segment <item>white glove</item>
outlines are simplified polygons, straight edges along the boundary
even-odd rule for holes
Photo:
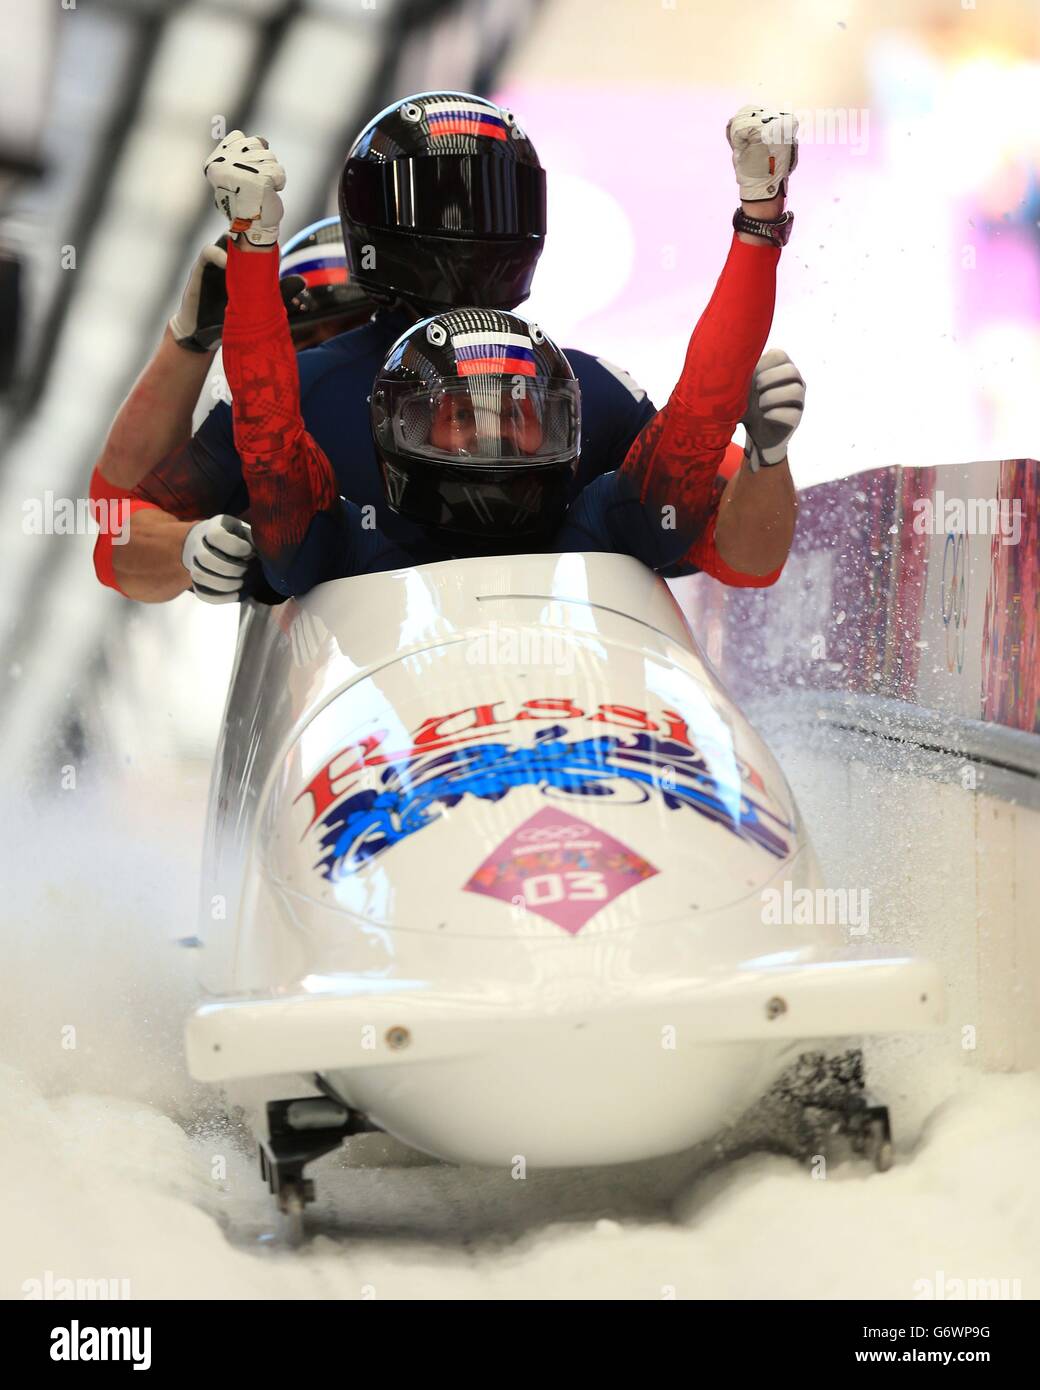
[[[782,192],[786,195],[786,179],[796,166],[798,153],[797,139],[798,123],[792,113],[766,106],[754,104],[742,107],[727,123],[726,131],[742,201],[755,201],[771,199]]]
[[[186,535],[182,551],[182,563],[189,573],[195,595],[203,601],[220,604],[238,601],[249,564],[256,552],[252,543],[250,526],[236,517],[225,515],[218,515],[195,524]]]
[[[262,137],[247,137],[237,130],[230,133],[216,148],[204,166],[205,176],[213,188],[215,205],[228,219],[232,237],[243,232],[250,243],[257,246],[268,246],[277,243],[284,206],[278,194],[285,185],[285,171]]]
[[[225,280],[227,254],[219,242],[203,248],[193,266],[177,313],[168,321],[171,331],[179,346],[194,352],[215,352],[219,346],[227,298]]]
[[[760,358],[754,373],[748,409],[742,420],[746,433],[745,456],[752,472],[779,464],[786,457],[789,440],[802,419],[805,395],[805,382],[789,357],[782,349],[770,349]]]

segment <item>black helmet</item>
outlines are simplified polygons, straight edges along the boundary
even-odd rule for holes
[[[545,234],[545,176],[533,146],[509,112],[478,96],[457,92],[431,92],[412,96],[385,109],[366,126],[349,152],[340,181],[339,202],[350,275],[356,284],[387,299],[401,299],[424,311],[475,303],[508,310],[527,298]]]
[[[371,421],[388,503],[393,510],[422,523],[485,538],[528,535],[554,529],[564,514],[577,464],[580,442],[580,397],[578,383],[564,354],[532,323],[500,310],[458,309],[423,320],[404,333],[391,348],[371,393]]]
[[[374,301],[349,278],[340,220],[333,215],[304,228],[289,239],[281,249],[279,276],[294,339],[309,334],[312,328],[321,325],[329,330],[323,337],[366,322],[376,307]]]

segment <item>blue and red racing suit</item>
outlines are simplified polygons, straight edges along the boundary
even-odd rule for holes
[[[96,476],[93,495],[128,496],[131,510],[156,507],[187,520],[223,512],[248,515],[268,583],[281,594],[301,594],[323,580],[481,553],[477,541],[419,526],[387,508],[368,422],[367,395],[389,345],[411,321],[406,314],[381,314],[371,323],[297,356],[290,337],[273,254],[244,253],[231,245],[227,273],[229,300],[223,335],[225,369],[235,405],[219,405],[192,440],[167,458],[131,494],[121,493]],[[630,378],[585,353],[567,352],[583,393],[582,451],[572,500],[560,529],[526,548],[545,552],[602,551],[629,553],[667,575],[705,571],[730,584],[758,587],[774,583],[780,571],[764,576],[745,575],[726,566],[715,546],[715,521],[726,478],[739,466],[741,451],[731,438],[748,401],[751,379],[771,325],[779,250],[763,242],[749,245],[734,238],[718,284],[691,337],[682,374],[665,408],[658,413]],[[94,556],[99,578],[115,587],[110,539],[102,535]],[[374,527],[361,525],[362,507],[377,518]],[[660,524],[665,506],[674,509],[670,527]]]

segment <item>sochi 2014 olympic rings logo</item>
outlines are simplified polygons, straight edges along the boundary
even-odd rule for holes
[[[941,611],[945,634],[947,671],[961,673],[964,662],[969,599],[968,570],[969,559],[965,533],[951,532],[946,534],[943,562],[941,598],[942,607]]]
[[[517,833],[516,838],[518,842],[533,846],[582,845],[590,843],[588,830],[579,826],[553,826],[523,828]]]

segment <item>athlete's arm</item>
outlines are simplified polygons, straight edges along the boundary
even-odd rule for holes
[[[284,592],[290,576],[301,571],[300,548],[332,549],[342,521],[336,478],[328,458],[304,426],[300,406],[298,367],[285,309],[278,287],[278,259],[275,247],[241,249],[234,243],[229,249],[227,279],[229,299],[224,331],[224,366],[233,399],[234,431],[249,497],[254,542],[271,581]],[[304,563],[303,572],[310,574],[312,568]]]
[[[193,585],[183,558],[184,540],[192,522],[243,511],[246,500],[226,406],[218,406],[195,437],[191,436],[192,414],[220,338],[226,300],[224,281],[226,251],[220,244],[205,247],[194,265],[177,314],[171,320],[156,351],[117,414],[91,479],[90,496],[95,503],[102,499],[128,504],[129,520],[118,541],[110,534],[100,534],[94,549],[95,570],[101,582],[138,601],[154,602],[172,599]]]
[[[754,378],[772,321],[779,247],[765,237],[737,231],[714,293],[692,334],[681,377],[664,409],[644,428],[627,455],[615,485],[618,504],[630,513],[635,498],[644,514],[640,521],[641,558],[661,570],[681,564],[703,568],[688,551],[699,542],[701,560],[717,559],[716,571],[747,572],[753,577],[770,575],[785,561],[794,531],[795,498],[785,460],[752,476],[743,471],[728,482],[720,503],[715,480],[737,424],[748,412]],[[758,111],[735,119],[728,131],[746,215],[768,222],[783,211],[785,180],[769,182],[778,159],[787,159],[788,172],[796,160],[796,144],[767,146],[766,133],[773,118]],[[780,186],[780,193],[770,199],[757,196]]]
[[[99,580],[140,601],[163,601],[191,588],[208,601],[225,601],[237,583],[240,589],[248,559],[246,544],[229,525],[248,503],[226,411],[215,410],[195,438],[191,437],[191,416],[214,351],[219,346],[226,303],[226,251],[221,244],[204,249],[193,268],[178,314],[171,320],[158,351],[119,412],[91,482],[91,499],[119,500],[130,515],[117,538],[110,530],[99,535],[93,557]],[[248,238],[268,246],[276,242],[281,205],[274,187],[285,177],[260,142],[233,132],[208,162],[235,170],[234,216],[245,213]],[[256,149],[255,164],[264,166],[263,178],[238,174],[239,144]],[[232,553],[212,552],[207,548],[226,532]],[[206,557],[220,568],[215,599]],[[223,209],[218,178],[208,176]],[[224,157],[230,141],[235,141],[236,155]],[[245,206],[256,192],[256,207]]]
[[[409,566],[413,561],[378,530],[363,527],[359,509],[339,496],[337,480],[327,456],[305,427],[300,410],[298,366],[283,302],[278,289],[276,256],[255,248],[235,246],[228,258],[229,303],[224,340],[224,364],[233,397],[235,434],[249,496],[252,535],[270,585],[281,594],[300,596],[320,582],[351,575]]]
[[[220,343],[226,300],[226,251],[220,245],[204,249],[194,267],[178,313],[171,321],[158,352],[119,413],[91,483],[91,498],[119,498],[130,507],[129,524],[117,545],[112,534],[100,534],[95,547],[94,566],[100,580],[139,600],[162,601],[193,587],[200,597],[212,598],[198,562],[205,559],[205,537],[194,525],[208,517],[217,536],[247,501],[232,449],[232,468],[225,467],[228,449],[208,455],[205,436],[220,428],[212,415],[196,439],[191,438],[191,416],[214,350]],[[230,232],[267,249],[275,247],[282,207],[277,191],[284,183],[284,174],[263,141],[234,130],[212,154],[205,168],[218,207],[229,215]],[[248,558],[238,553],[218,557],[221,567],[244,568]],[[220,598],[227,598],[226,574],[221,574]]]
[[[647,520],[644,536],[653,553],[642,557],[658,569],[676,564],[707,525],[716,505],[715,479],[737,425],[747,408],[753,375],[771,325],[779,248],[761,239],[746,244],[735,234],[723,272],[690,340],[682,375],[667,403],[636,438],[619,472],[617,485],[623,499],[637,498]]]
[[[127,490],[132,489],[162,459],[191,435],[192,414],[211,364],[211,357],[189,352],[178,346],[168,325],[158,347],[118,411],[96,463],[97,470],[105,481]]]
[[[669,574],[673,576],[694,572],[704,572],[729,585],[739,587],[768,587],[779,579],[793,539],[797,513],[796,492],[786,460],[757,479],[744,467],[727,482],[717,509],[709,518],[703,530]]]
[[[668,571],[670,576],[703,571],[732,586],[767,587],[779,578],[793,539],[797,513],[797,494],[789,471],[787,453],[791,437],[801,421],[805,396],[805,381],[787,354],[778,348],[764,353],[755,371],[748,409],[742,420],[746,437],[745,448],[731,443],[715,480],[716,503],[703,530],[680,561]]]
[[[778,578],[793,541],[797,512],[797,495],[788,464],[788,449],[792,435],[802,420],[805,396],[805,381],[787,354],[778,348],[764,353],[755,371],[748,409],[743,418],[747,443],[738,469],[728,478],[719,506],[705,535],[699,538],[685,559],[729,583],[742,582],[731,577],[734,570],[745,577],[744,582],[772,583]]]
[[[120,501],[130,512],[129,524],[117,542],[111,534],[100,534],[95,544],[94,565],[100,581],[138,601],[161,601],[175,597],[192,585],[183,558],[183,540],[191,524],[204,518],[241,515],[249,504],[233,439],[229,408],[221,404],[213,411],[196,436],[171,451],[136,488],[128,491],[106,481],[96,469],[91,482],[91,499],[96,502],[103,498]]]
[[[157,348],[116,415],[95,467],[102,481],[127,491],[135,487],[157,464],[191,437],[192,415],[220,339],[219,324],[223,314],[223,278],[226,255],[220,245],[205,246],[193,266],[178,311],[170,321]]]
[[[133,509],[128,523],[128,538],[124,543],[95,548],[95,565],[99,578],[128,597],[143,602],[164,602],[192,588],[191,576],[182,561],[185,540],[194,523],[180,520],[146,503]]]

